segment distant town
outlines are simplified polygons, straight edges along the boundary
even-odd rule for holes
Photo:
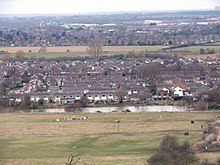
[[[2,57],[0,61],[0,85],[1,105],[6,107],[10,106],[25,105],[32,108],[43,105],[72,105],[79,102],[82,106],[93,105],[98,103],[110,105],[124,103],[147,104],[151,102],[155,104],[162,102],[172,104],[180,100],[188,104],[195,103],[194,108],[207,108],[205,102],[219,102],[220,58],[220,50],[219,46],[220,38],[220,11],[195,12],[159,13],[139,13],[104,15],[55,16],[23,17],[0,17],[0,53]],[[40,47],[34,52],[41,53],[47,53],[47,48],[56,46],[60,47],[71,46],[87,46],[87,56],[79,56],[52,58],[53,59],[33,57],[28,59],[25,53],[33,53],[32,47]],[[151,51],[146,48],[145,51],[131,51],[124,53],[106,55],[102,46],[167,46],[160,51]],[[190,58],[186,56],[191,51],[179,51],[175,49],[190,46],[201,46],[196,56]],[[13,57],[8,55],[13,53],[5,50],[4,47],[17,48],[17,50]],[[219,108],[219,104],[211,104],[212,108]],[[212,55],[207,58],[201,58],[203,54]],[[28,47],[29,50],[26,52],[20,47]],[[71,49],[65,51],[71,54]]]
[[[185,12],[157,13],[140,13],[100,15],[52,16],[19,17],[0,17],[0,46],[71,46],[88,45],[91,38],[101,38],[103,46],[112,46],[117,45],[126,46],[133,45],[137,46],[150,45],[186,45],[211,43],[220,41],[219,32],[220,34],[220,19],[218,16],[220,11],[216,10],[212,11]]]

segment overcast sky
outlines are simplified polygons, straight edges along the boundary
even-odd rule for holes
[[[0,13],[3,14],[42,14],[75,13],[79,13],[100,12],[104,12],[125,11],[152,11],[175,10],[191,10],[210,9],[214,9],[215,6],[220,5],[220,0],[0,0]]]

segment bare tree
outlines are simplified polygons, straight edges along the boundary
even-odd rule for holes
[[[127,96],[128,92],[127,94],[127,86],[123,85],[121,85],[118,90],[115,91],[115,96],[117,96],[120,103],[123,103],[125,96]]]
[[[47,51],[46,46],[42,46],[39,51],[39,53],[45,53]]]
[[[87,52],[91,55],[92,55],[96,58],[101,54],[103,50],[103,46],[102,41],[100,38],[96,38],[91,40],[90,41],[88,45]]]
[[[22,106],[25,107],[29,107],[31,104],[31,98],[29,94],[25,94],[24,96],[23,94],[22,101]]]
[[[3,58],[4,60],[8,60],[10,57],[9,53],[6,51],[4,54]]]
[[[140,78],[143,79],[150,81],[152,81],[160,72],[161,67],[159,63],[152,63],[148,64],[144,64],[139,66],[138,69],[138,73]]]
[[[75,155],[71,154],[68,158],[68,163],[65,164],[68,165],[75,165],[79,163],[80,159],[79,154]]]
[[[18,50],[16,53],[15,59],[16,58],[18,60],[24,59],[25,58],[24,53],[24,51],[22,50]]]

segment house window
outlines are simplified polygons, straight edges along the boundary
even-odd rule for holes
[[[70,96],[71,99],[73,96]]]
[[[105,97],[105,95],[101,95],[104,97]]]

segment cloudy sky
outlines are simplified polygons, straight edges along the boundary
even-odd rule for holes
[[[215,6],[220,5],[220,0],[0,0],[0,14],[38,14],[73,13],[85,13],[94,12],[129,11],[153,11],[174,10],[190,10],[209,9],[213,9]]]

